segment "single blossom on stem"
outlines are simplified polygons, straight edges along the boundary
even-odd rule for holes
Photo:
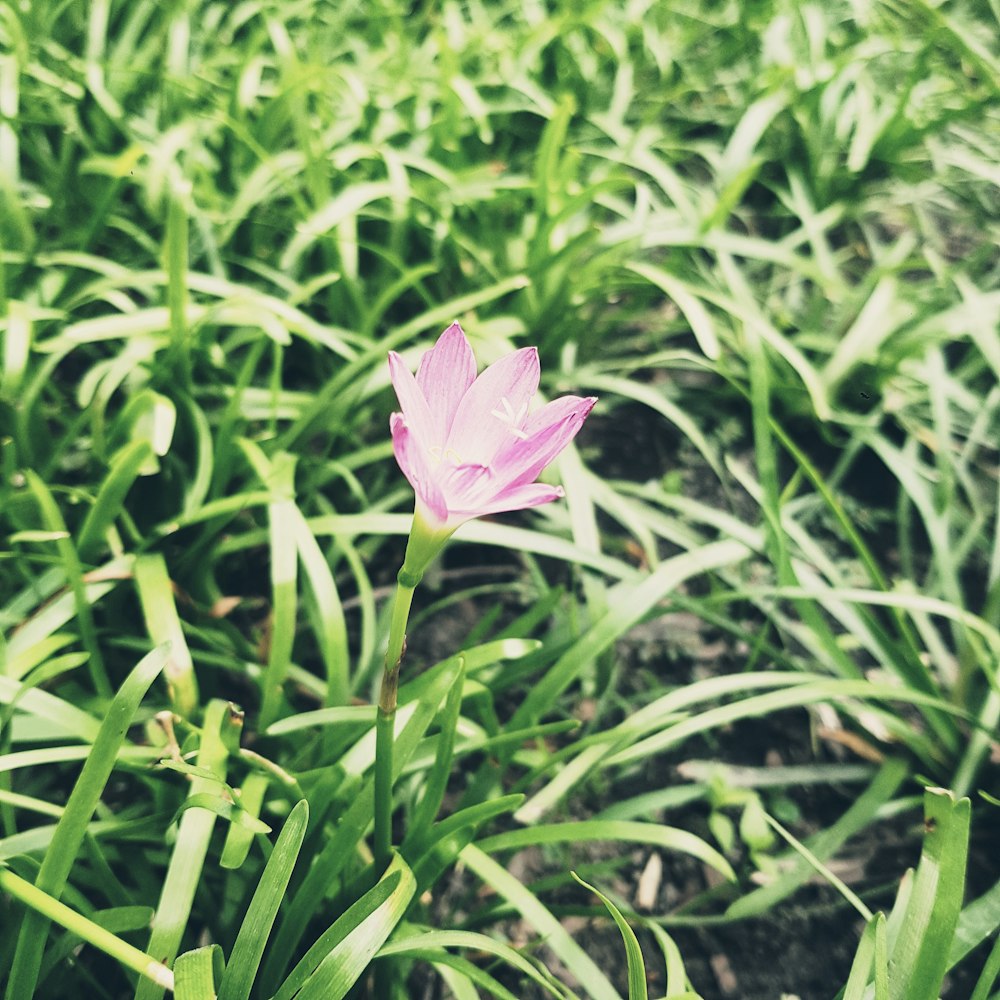
[[[540,380],[537,348],[524,348],[504,357],[478,375],[474,353],[458,322],[451,324],[423,357],[415,377],[397,352],[388,353],[391,378],[402,412],[392,414],[390,423],[395,457],[417,495],[414,516],[392,606],[387,653],[377,711],[374,795],[374,857],[378,870],[384,870],[391,857],[393,763],[398,681],[412,596],[426,568],[459,525],[478,516],[536,506],[563,497],[563,489],[536,482],[538,475],[574,438],[597,399],[565,395],[529,413]]]
[[[539,474],[573,440],[596,401],[594,397],[563,396],[529,413],[529,408],[538,387],[540,370],[536,347],[524,348],[504,357],[478,375],[473,350],[457,321],[444,331],[433,348],[424,354],[415,377],[397,352],[388,353],[391,378],[402,412],[392,414],[390,423],[396,460],[416,493],[415,521],[443,542],[461,523],[479,516],[537,506],[564,496],[561,487],[535,482]]]

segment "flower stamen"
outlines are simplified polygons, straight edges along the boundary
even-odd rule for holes
[[[444,460],[450,460],[453,464],[458,465],[463,464],[461,458],[457,452],[451,448],[445,449],[440,445],[436,445],[428,447],[428,452],[437,464],[441,464]]]
[[[527,412],[527,402],[523,403],[516,415],[507,396],[500,397],[500,403],[503,408],[503,412],[497,409],[491,410],[490,413],[502,422],[510,425],[510,429],[513,434],[522,440],[526,440],[529,436],[518,426]]]

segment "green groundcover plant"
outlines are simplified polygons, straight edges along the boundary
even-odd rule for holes
[[[108,998],[561,997],[827,996],[855,1000],[987,1000],[998,995],[1000,623],[1000,212],[1000,10],[994,2],[499,2],[100,0],[0,5],[0,987],[8,999]],[[778,958],[733,953],[728,987],[703,945],[763,925]]]

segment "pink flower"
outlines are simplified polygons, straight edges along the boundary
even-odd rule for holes
[[[452,531],[463,522],[482,515],[536,506],[563,497],[563,489],[536,482],[537,475],[572,441],[597,399],[565,395],[529,414],[529,407],[538,387],[540,370],[536,347],[520,349],[496,362],[477,377],[475,356],[461,327],[456,321],[444,331],[433,348],[423,355],[415,378],[396,351],[389,353],[390,375],[402,412],[392,414],[390,423],[396,460],[417,494],[417,512],[432,531]]]

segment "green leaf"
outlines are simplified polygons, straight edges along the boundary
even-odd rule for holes
[[[299,713],[274,722],[266,730],[266,735],[270,736],[283,735],[314,726],[356,725],[370,727],[375,721],[377,709],[375,705],[353,705],[349,706],[338,706]]]
[[[611,900],[592,885],[580,878],[575,872],[571,871],[571,875],[579,884],[593,892],[600,898],[616,923],[622,936],[626,950],[628,974],[629,1000],[647,1000],[648,996],[644,961],[638,940],[634,932],[619,910]]]
[[[415,892],[415,881],[409,867],[397,854],[393,859],[379,883],[348,910],[321,939],[307,954],[279,990],[273,1000],[336,1000],[342,1000],[361,975],[402,918]],[[377,891],[383,885],[392,887],[385,891]],[[381,898],[377,905],[370,905],[377,898]]]
[[[963,909],[956,928],[955,936],[949,956],[949,968],[953,967],[984,940],[1000,928],[1000,880],[989,889]]]
[[[222,951],[219,945],[212,944],[179,955],[174,964],[174,973],[175,979],[174,994],[175,1000],[216,1000],[215,984],[223,973],[224,963]]]
[[[477,827],[495,817],[514,810],[523,800],[523,794],[511,794],[472,805],[451,814],[432,826],[430,831],[423,837],[414,839],[414,843],[431,844],[436,840],[446,838],[467,827]]]
[[[294,806],[283,827],[262,874],[239,931],[219,987],[219,1000],[248,1000],[264,950],[298,856],[307,827],[309,814],[308,803],[303,799]]]
[[[515,794],[488,800],[462,809],[430,827],[420,839],[407,838],[404,842],[406,856],[415,858],[413,867],[420,889],[429,888],[444,869],[453,864],[464,847],[473,840],[479,827],[495,817],[514,810],[523,800],[523,795]]]
[[[538,683],[533,686],[515,714],[511,724],[516,728],[538,720],[573,681],[586,663],[611,646],[621,635],[638,622],[671,591],[693,576],[719,569],[747,558],[751,551],[732,539],[708,544],[668,560],[638,583],[624,582],[616,586],[608,595],[608,611],[566,651]]]
[[[459,528],[451,543],[465,542],[485,544],[509,550],[519,550],[547,556],[600,571],[616,579],[638,580],[639,575],[634,568],[624,561],[598,552],[589,551],[550,532],[521,528],[497,522],[471,521]],[[392,514],[370,511],[360,514],[336,514],[308,518],[309,529],[318,537],[329,536],[351,538],[367,534],[408,536],[413,515]],[[259,545],[264,538],[263,533],[249,532],[231,546],[241,548]]]
[[[461,859],[473,873],[509,903],[539,935],[560,961],[573,970],[587,994],[595,1000],[621,1000],[620,995],[602,970],[584,949],[579,945],[538,897],[505,869],[477,847],[471,844],[462,851]]]
[[[294,519],[297,512],[294,501],[294,457],[281,454],[272,465],[272,479],[268,484],[276,494],[276,499],[268,505],[268,526],[270,553],[270,575],[272,599],[272,612],[269,624],[268,663],[260,682],[263,689],[259,728],[264,730],[278,714],[284,682],[291,662],[296,631],[298,604],[297,574],[298,564]]]
[[[143,553],[135,559],[134,578],[147,629],[154,642],[170,642],[171,654],[164,671],[176,712],[186,717],[193,715],[199,703],[197,682],[191,655],[178,614],[172,585],[163,555],[159,552]]]
[[[657,941],[663,953],[666,967],[666,984],[665,997],[669,1000],[702,1000],[697,994],[689,990],[689,984],[680,950],[672,938],[654,921],[650,920],[646,922],[645,926]]]
[[[873,821],[876,811],[890,799],[906,776],[907,770],[905,762],[891,758],[882,767],[870,785],[838,820],[826,829],[808,839],[807,846],[812,857],[824,863],[851,836]],[[732,903],[725,912],[730,919],[740,919],[764,912],[789,895],[804,883],[814,869],[810,860],[802,858],[787,872],[778,877],[774,882],[751,892]]]
[[[806,846],[799,841],[776,820],[765,813],[762,814],[766,822],[777,831],[812,868],[838,890],[841,894],[859,913],[866,921],[871,919],[871,912],[861,899],[838,877],[815,856]]]
[[[89,655],[88,664],[96,692],[103,697],[110,697],[112,692],[104,664],[88,593],[79,556],[67,529],[61,513],[47,485],[34,471],[29,469],[25,473],[26,481],[35,498],[45,529],[58,536],[54,542],[72,594],[72,607],[78,622],[83,643]]]
[[[706,863],[730,880],[735,882],[736,876],[728,861],[702,839],[687,831],[652,823],[617,820],[589,820],[535,826],[504,832],[480,841],[477,848],[486,853],[517,849],[529,845],[560,843],[576,843],[599,840],[648,844],[675,851],[686,853]]]
[[[593,390],[614,393],[627,400],[641,403],[658,413],[677,427],[698,450],[712,470],[721,480],[725,481],[725,473],[716,450],[710,444],[696,423],[680,404],[674,402],[663,392],[633,379],[627,379],[606,375],[593,375],[588,377],[587,384]]]
[[[969,1000],[988,1000],[992,993],[993,988],[1000,974],[1000,937],[994,943],[979,979]]]
[[[172,970],[118,936],[107,924],[125,924],[122,931],[135,929],[130,913],[118,914],[108,911],[95,915],[92,920],[77,912],[4,867],[0,866],[0,889],[29,907],[29,916],[34,915],[45,921],[53,921],[65,928],[67,932],[60,941],[58,949],[52,949],[56,958],[68,942],[67,952],[76,948],[80,940],[102,950],[124,966],[154,981],[164,988],[173,989],[174,977]],[[17,1000],[19,995],[12,987],[13,980],[8,980],[7,1000]],[[143,924],[148,926],[148,914]],[[125,908],[131,910],[146,908]],[[126,919],[115,919],[122,916]]]
[[[713,320],[697,291],[687,282],[659,267],[642,261],[631,261],[626,265],[628,269],[644,278],[661,289],[683,313],[700,348],[707,358],[714,361],[719,358],[721,351]]]
[[[215,822],[215,812],[204,809],[191,809],[182,816],[162,887],[147,951],[161,960],[170,963],[176,955],[189,919],[196,889],[199,883]],[[196,766],[210,772],[213,777],[196,777],[191,781],[189,798],[205,793],[218,795],[225,779],[231,731],[242,727],[242,716],[227,702],[214,698],[206,708]],[[136,991],[136,1000],[160,1000],[164,991],[156,985],[143,980]]]
[[[498,1000],[520,1000],[517,996],[511,992],[490,974],[484,971],[468,959],[442,950],[414,950],[411,954],[413,958],[426,961],[433,966],[451,992],[453,1000],[481,1000],[482,994],[475,988],[478,986],[485,990],[487,996],[494,997]]]
[[[543,968],[538,968],[519,951],[507,944],[482,933],[456,930],[424,930],[402,936],[398,934],[379,951],[378,957],[418,955],[433,961],[433,953],[448,948],[465,948],[477,953],[483,953],[496,956],[527,977],[551,995],[561,999],[566,992]]]
[[[885,936],[885,917],[883,913],[877,913],[867,922],[856,952],[847,984],[842,995],[842,1000],[864,1000],[865,994],[872,977],[872,965],[875,960],[876,944],[876,935],[880,933]]]
[[[244,823],[230,825],[220,860],[221,867],[236,870],[243,864],[253,841],[254,831]],[[270,781],[268,776],[259,772],[251,772],[246,778],[235,799],[243,813],[249,817],[258,818]],[[270,828],[265,826],[260,832],[269,832]]]
[[[219,792],[201,792],[189,795],[179,808],[172,822],[176,822],[186,810],[193,808],[205,809],[226,820],[254,834],[268,834],[272,828],[242,808],[240,804],[223,797]]]
[[[964,895],[971,804],[968,798],[956,799],[949,790],[929,787],[925,790],[924,807],[926,836],[921,856],[897,937],[891,944],[890,965],[890,1000],[937,1000],[948,963]]]
[[[87,830],[87,826],[96,808],[141,700],[166,663],[169,653],[169,646],[160,646],[145,656],[131,672],[113,699],[56,828],[35,882],[36,888],[58,900],[62,892]],[[48,920],[34,910],[25,915],[18,937],[8,982],[8,999],[33,996],[47,935]]]
[[[328,561],[300,510],[297,506],[289,512],[292,529],[311,599],[305,605],[326,669],[328,687],[326,703],[336,705],[348,704],[350,692],[349,665],[350,661],[346,625],[338,589]]]
[[[290,1000],[297,995],[302,986],[324,957],[349,933],[386,902],[402,881],[401,869],[384,874],[374,887],[349,906],[309,949],[274,994],[271,1000]],[[271,990],[265,987],[263,991],[266,996]]]
[[[409,825],[405,840],[420,841],[431,826],[441,806],[451,772],[456,732],[462,703],[465,678],[464,660],[461,660],[462,666],[454,684],[448,693],[440,721],[440,731],[434,761],[422,780],[423,795]]]
[[[42,723],[57,727],[64,739],[74,738],[93,742],[100,730],[100,724],[97,719],[61,698],[37,687],[66,670],[81,666],[86,654],[68,654],[51,660],[36,668],[20,683],[11,677],[0,675],[0,703],[23,714],[31,725],[36,726]],[[0,718],[6,720],[6,714]]]
[[[315,857],[308,877],[303,881],[288,907],[263,970],[265,991],[276,987],[276,981],[300,939],[310,918],[317,912],[329,888],[354,856],[357,845],[372,821],[374,801],[373,783],[369,775],[344,813],[340,816],[333,834]],[[402,703],[402,697],[396,720],[396,736],[393,770],[396,778],[410,759],[437,713],[439,706],[457,679],[462,664],[449,659],[426,673],[432,675],[428,686],[421,686],[419,700]],[[374,732],[369,732],[349,753],[358,757],[357,774],[370,768],[374,761]]]
[[[7,540],[10,545],[22,543],[44,543],[62,540],[71,537],[67,530],[39,530],[27,529],[10,534]]]
[[[34,311],[32,305],[15,299],[6,299],[5,303],[6,311],[4,332],[0,360],[0,397],[13,403],[17,402],[17,393],[26,375],[32,347]]]
[[[136,440],[125,446],[113,459],[109,470],[79,531],[76,547],[82,561],[90,561],[103,542],[107,531],[122,511],[126,497],[131,487],[153,455],[152,445],[146,440]]]
[[[760,798],[754,794],[747,802],[741,813],[739,824],[740,838],[752,852],[760,852],[769,850],[773,845],[775,841],[774,835],[769,826]]]

